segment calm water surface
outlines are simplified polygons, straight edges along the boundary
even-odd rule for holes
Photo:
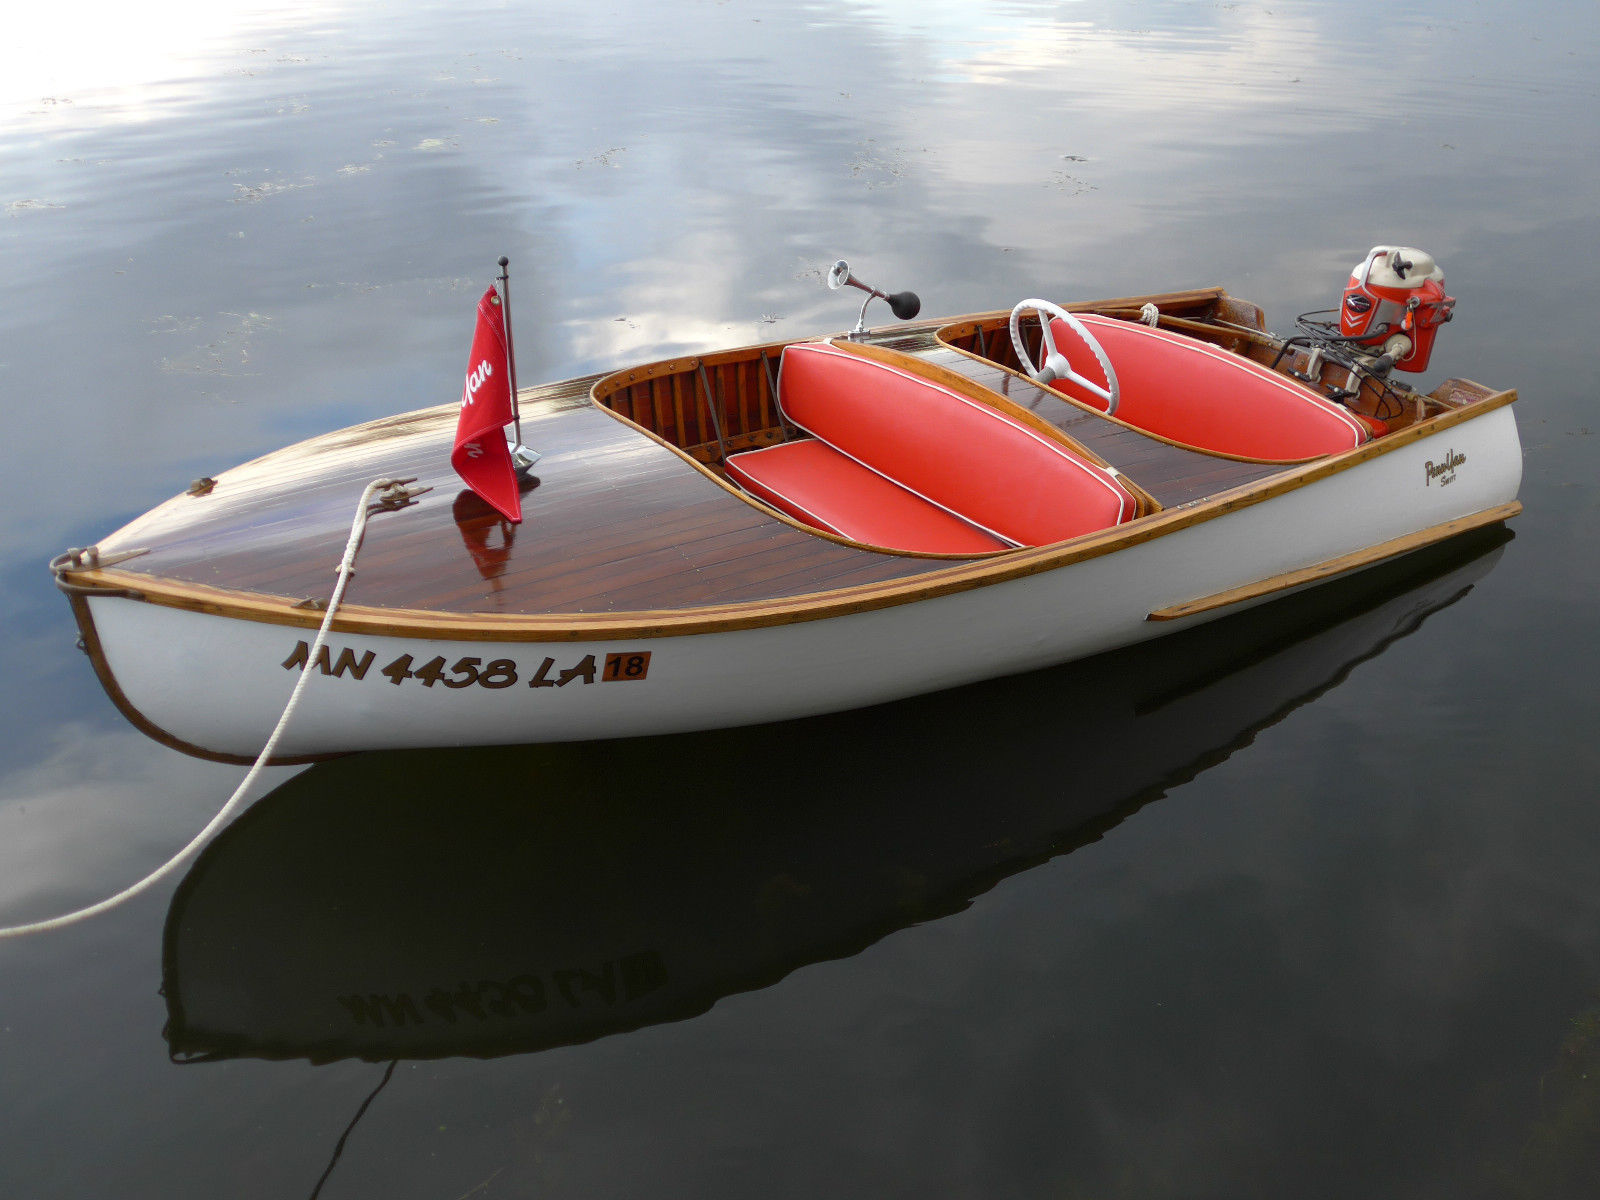
[[[184,758],[132,732],[99,691],[44,567],[203,476],[312,433],[455,398],[474,302],[503,252],[516,271],[519,370],[526,383],[673,352],[810,334],[855,320],[820,279],[835,256],[938,314],[1217,283],[1264,305],[1275,328],[1333,302],[1347,269],[1378,241],[1432,250],[1461,302],[1434,360],[1444,373],[1520,388],[1526,507],[1510,538],[1490,536],[1147,648],[872,711],[741,732],[586,746],[364,757],[269,776],[259,801],[176,881],[92,924],[0,947],[0,1195],[25,1197],[356,1196],[1589,1197],[1600,1193],[1600,908],[1594,436],[1598,29],[1593,4],[1073,3],[509,3],[472,11],[408,0],[382,7],[318,4],[177,3],[11,13],[0,51],[0,440],[12,500],[0,515],[0,923],[39,917],[111,892],[159,863],[217,810],[241,772]]]

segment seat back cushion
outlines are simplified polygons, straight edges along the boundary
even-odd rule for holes
[[[1117,374],[1121,394],[1115,417],[1156,436],[1211,452],[1272,461],[1296,461],[1349,450],[1367,439],[1366,429],[1344,409],[1255,361],[1162,329],[1085,313],[1079,317],[1099,341]],[[1059,318],[1051,324],[1058,348],[1079,373],[1100,382],[1105,376],[1090,350]],[[1105,402],[1069,381],[1051,384],[1062,393],[1104,412]]]
[[[926,499],[1017,545],[1044,545],[1118,524],[1136,515],[1137,501],[1111,472],[993,408],[911,372],[822,343],[800,343],[784,349],[779,402],[787,419],[837,450]]]

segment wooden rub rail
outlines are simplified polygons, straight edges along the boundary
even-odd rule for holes
[[[1453,536],[1509,519],[1522,511],[1521,502],[1512,502],[1453,520],[1311,566],[1151,612],[1146,619],[1153,621],[1177,620],[1263,597],[1304,585],[1315,583],[1432,545]]]

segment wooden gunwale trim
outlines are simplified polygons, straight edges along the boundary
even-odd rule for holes
[[[1312,484],[1516,401],[1517,391],[1509,388],[1463,409],[1450,410],[1349,451],[1103,531],[1051,546],[1018,548],[960,562],[913,577],[723,606],[607,613],[523,614],[457,613],[360,605],[343,606],[331,626],[334,632],[465,641],[557,642],[686,636],[786,625],[873,611],[1019,579],[1096,558],[1228,515]],[[146,603],[285,626],[315,629],[323,614],[293,607],[301,598],[252,595],[109,568],[64,572],[58,577],[82,587],[141,591]]]
[[[1512,518],[1524,509],[1519,500],[1511,502],[1442,523],[1301,569],[1272,576],[1256,582],[1150,612],[1145,620],[1154,621],[1176,620],[1274,594],[1310,583],[1317,582],[1414,551],[1456,535]]]
[[[697,459],[690,451],[678,446],[650,429],[596,400],[594,406],[609,416],[671,451],[705,478],[732,496],[797,530],[852,549],[863,549],[876,553],[904,558],[942,560],[965,562],[1007,552],[1003,550],[985,553],[955,554],[914,551],[885,547],[854,541],[800,522],[787,514],[739,488]]]
[[[906,370],[1006,414],[1102,468],[1110,470],[1135,499],[1134,519],[1162,510],[1162,504],[1124,472],[1056,426],[964,374],[906,352],[843,338],[802,340],[809,343],[822,341],[845,353]],[[799,530],[845,545],[905,557],[965,561],[1007,553],[1004,549],[984,554],[944,554],[904,550],[859,542],[805,524],[739,488],[701,461],[693,452],[696,447],[682,447],[610,406],[601,399],[602,388],[613,380],[609,375],[593,387],[595,406],[678,455],[731,494]],[[727,360],[737,367],[759,366],[761,354],[771,347],[754,347],[755,355]],[[757,387],[765,387],[765,372],[761,372]],[[681,366],[685,360],[675,360],[671,365]],[[634,387],[639,380],[621,386]],[[741,436],[754,438],[760,435],[753,433]],[[653,368],[670,364],[651,364]]]
[[[665,377],[695,370],[703,361],[698,357],[692,356],[678,359],[664,360],[603,375],[590,387],[590,398],[604,405],[611,396],[657,377]]]
[[[794,338],[698,354],[680,356],[584,377],[582,383],[602,406],[612,394],[657,376],[693,371],[702,365],[708,368],[746,361],[759,362],[763,353],[771,357],[788,345],[846,338],[845,332]],[[1220,284],[1205,287],[1172,292],[1074,302],[1063,305],[1068,311],[1079,312],[1114,308],[1138,308],[1146,302],[1173,308],[1193,307],[1231,299]],[[1009,310],[996,310],[958,316],[929,319],[869,331],[870,342],[899,339],[907,336],[934,335],[943,327],[1008,318]],[[581,381],[573,379],[519,390],[519,396],[526,399],[531,391],[550,392]]]
[[[1215,285],[1183,291],[1073,302],[1060,305],[1067,311],[1076,313],[1126,309],[1136,312],[1146,303],[1154,303],[1159,308],[1189,308],[1232,299],[1221,285]],[[1001,309],[921,322],[896,329],[895,334],[926,332],[936,335],[943,329],[967,325],[984,325],[992,321],[1009,322],[1010,309]]]
[[[1142,428],[1087,404],[1070,395],[1050,388],[1052,395],[1083,411],[1174,447],[1210,457],[1255,465],[1272,466],[1293,466],[1318,461],[1325,456],[1312,456],[1296,459],[1270,459],[1233,454],[1179,441]],[[940,345],[953,352],[1019,379],[1036,387],[1045,387],[1024,373],[960,347],[945,339],[942,329],[938,335]]]

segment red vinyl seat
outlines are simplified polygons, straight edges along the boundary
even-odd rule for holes
[[[727,463],[728,472],[754,494],[804,523],[868,544],[941,553],[985,553],[1007,548],[1011,544],[936,506],[816,439],[802,439],[731,457]]]
[[[1110,471],[988,405],[907,370],[824,343],[800,343],[784,349],[778,403],[789,421],[814,437],[728,457],[728,474],[757,496],[799,520],[867,544],[920,552],[971,554],[1017,546],[1050,544],[1120,523],[1137,514],[1137,501]]]
[[[1269,461],[1299,461],[1348,450],[1368,439],[1368,429],[1348,411],[1255,361],[1165,330],[1091,314],[1078,315],[1100,343],[1117,374],[1121,394],[1115,418],[1155,436],[1208,452]],[[1057,346],[1079,374],[1103,382],[1105,376],[1090,350],[1059,318],[1051,324]],[[1070,382],[1056,382],[1050,386],[1078,401],[1104,412],[1105,402]]]

